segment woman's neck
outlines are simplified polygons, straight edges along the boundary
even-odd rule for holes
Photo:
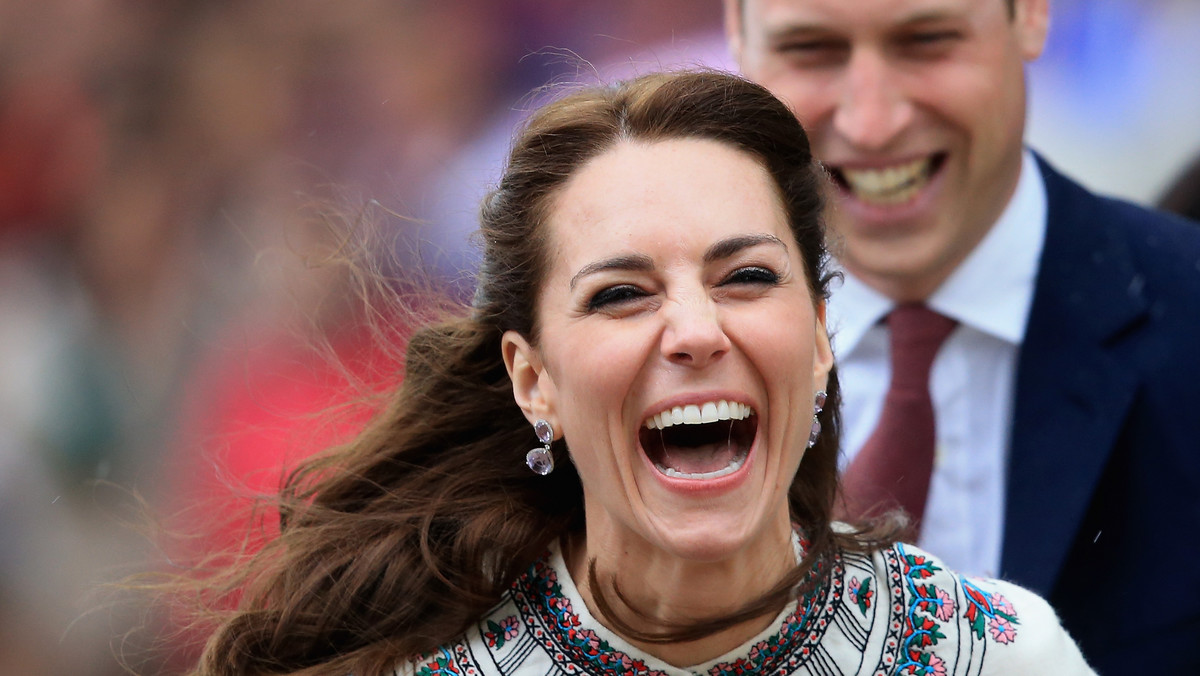
[[[725,616],[738,611],[770,590],[797,564],[790,531],[761,546],[747,547],[726,559],[717,562],[683,560],[649,546],[645,541],[621,543],[589,548],[587,537],[579,536],[564,544],[564,554],[571,576],[593,616],[611,629],[613,621],[600,610],[589,569],[594,566],[594,580],[611,611],[627,624],[642,632],[657,633],[701,620]],[[747,642],[770,624],[781,609],[776,609],[691,642],[655,643],[636,640],[618,631],[632,645],[674,666],[687,667],[713,659]]]

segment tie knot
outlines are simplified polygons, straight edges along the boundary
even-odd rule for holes
[[[927,388],[928,377],[932,362],[940,346],[957,325],[956,321],[935,312],[922,303],[909,303],[896,306],[886,318],[890,334],[890,344],[894,386]]]

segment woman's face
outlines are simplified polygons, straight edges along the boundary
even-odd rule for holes
[[[564,437],[584,486],[588,547],[649,547],[689,560],[720,560],[767,539],[787,542],[790,535],[787,492],[808,443],[815,391],[823,389],[833,359],[824,326],[824,305],[813,301],[798,248],[770,176],[754,157],[712,140],[682,139],[648,143],[623,142],[584,165],[554,197],[548,220],[549,269],[537,306],[540,344],[532,348],[516,333],[505,334],[504,349],[518,401],[531,419],[547,418]]]

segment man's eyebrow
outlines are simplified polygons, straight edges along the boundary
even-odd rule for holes
[[[709,263],[731,257],[744,249],[764,244],[771,244],[780,246],[786,251],[788,247],[786,243],[773,235],[763,233],[761,234],[750,234],[731,237],[715,243],[704,253],[704,262]]]
[[[643,254],[629,254],[615,256],[590,263],[581,268],[572,278],[570,282],[570,289],[574,289],[578,281],[585,276],[609,270],[644,271],[652,270],[654,266],[653,261],[650,257]]]
[[[767,26],[765,32],[768,44],[772,44],[798,38],[838,37],[838,28],[804,18],[781,20],[775,26]],[[896,22],[895,27],[903,29],[922,24],[950,21],[962,18],[960,14],[948,8],[935,7],[918,11]]]
[[[907,17],[898,24],[901,29],[931,23],[940,23],[954,21],[963,19],[961,13],[945,8],[932,8],[915,13]]]
[[[782,23],[777,26],[768,28],[766,32],[767,44],[773,44],[797,38],[825,36],[832,35],[833,31],[817,24],[805,23]]]

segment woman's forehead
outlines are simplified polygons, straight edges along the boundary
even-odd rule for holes
[[[787,219],[775,182],[757,158],[730,145],[709,139],[674,139],[647,143],[623,141],[582,166],[554,197],[547,216],[551,258],[606,249],[616,252],[626,247],[683,241],[710,241],[738,234],[761,233],[791,242]]]

